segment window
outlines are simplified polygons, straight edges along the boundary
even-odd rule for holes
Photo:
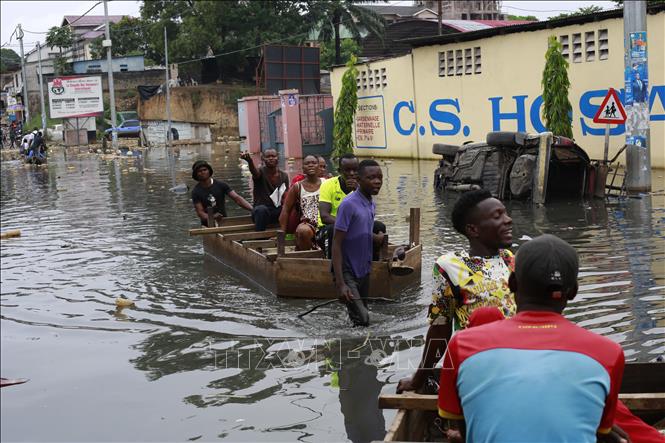
[[[573,63],[578,63],[582,62],[582,36],[580,33],[572,34],[572,59]]]
[[[455,51],[455,59],[456,57],[455,66],[456,68],[455,75],[462,75],[463,73],[463,52],[461,49]]]
[[[381,76],[382,86],[383,88],[387,87],[387,77],[386,68],[381,68]]]
[[[479,47],[475,47],[474,50],[474,74],[480,74],[481,72],[481,48]]]
[[[562,46],[562,54],[564,58],[568,60],[570,55],[569,36],[567,35],[563,35],[559,36],[559,41]]]
[[[372,76],[372,72],[370,69],[368,72],[367,70],[368,83],[368,87],[371,89],[375,88],[374,87],[374,77]]]
[[[585,61],[589,62],[595,60],[596,51],[595,42],[595,34],[594,30],[589,32],[585,32]]]
[[[455,71],[454,68],[454,51],[452,50],[448,50],[446,59],[447,63],[447,75],[449,76],[453,76]]]
[[[381,77],[379,73],[380,72],[379,69],[375,69],[374,72],[374,82],[375,88],[379,89],[381,86]]]
[[[439,77],[468,75],[479,74],[482,72],[481,63],[481,47],[475,47],[469,48],[453,50],[443,51],[438,52],[438,73]]]
[[[471,75],[472,73],[473,62],[472,61],[472,52],[471,48],[467,48],[466,50],[465,48],[465,75]]]
[[[362,89],[367,89],[367,82],[366,71],[361,71],[361,85]]]
[[[608,29],[600,29],[598,32],[598,50],[599,60],[607,60],[609,55],[608,34]]]
[[[439,73],[439,77],[444,77],[446,74],[445,66],[446,58],[446,51],[442,51],[438,53],[439,55],[438,61]]]

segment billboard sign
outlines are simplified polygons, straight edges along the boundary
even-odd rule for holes
[[[102,78],[99,76],[77,76],[73,77],[59,77],[48,83],[49,105],[51,118],[65,118],[88,117],[103,113],[104,109],[103,105]]]

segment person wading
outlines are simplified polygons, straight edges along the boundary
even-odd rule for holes
[[[248,202],[229,187],[225,182],[212,179],[213,169],[206,161],[201,160],[194,163],[192,170],[192,178],[198,182],[192,191],[192,200],[197,215],[200,219],[203,226],[208,226],[208,216],[207,212],[208,208],[214,208],[215,212],[215,222],[221,222],[223,218],[227,216],[225,205],[225,198],[227,195],[241,208],[251,211],[252,207]]]
[[[370,274],[373,256],[375,203],[372,197],[378,194],[382,185],[383,177],[381,169],[377,162],[373,160],[363,160],[358,166],[358,189],[346,197],[339,206],[335,223],[335,233],[333,242],[332,259],[334,279],[338,292],[340,300],[346,304],[351,320],[355,326],[369,326],[369,315],[366,299],[369,295]]]
[[[253,180],[253,201],[254,207],[252,211],[252,218],[255,224],[255,231],[265,231],[268,225],[278,223],[282,204],[282,199],[289,187],[289,180],[287,174],[278,168],[278,155],[276,149],[268,148],[262,154],[262,158],[264,165],[257,169],[248,151],[241,154],[240,158],[247,161]]]
[[[315,155],[307,155],[303,161],[303,170],[305,178],[293,185],[287,194],[279,219],[280,227],[284,232],[288,232],[289,217],[292,211],[296,211],[299,223],[295,229],[296,250],[310,250],[315,247],[314,240],[318,216],[319,200],[319,193],[320,187],[323,181],[319,176],[319,162]]]

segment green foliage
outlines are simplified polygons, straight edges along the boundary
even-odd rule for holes
[[[338,98],[334,115],[333,140],[333,158],[338,158],[347,153],[352,153],[354,144],[352,134],[352,130],[357,104],[357,81],[358,71],[355,65],[357,58],[353,55],[347,64],[347,68],[342,78],[342,87]]]
[[[523,16],[519,15],[508,15],[506,20],[511,20],[530,21],[539,21],[537,17],[532,15]]]
[[[546,62],[542,77],[543,99],[543,111],[546,128],[556,135],[572,138],[572,126],[570,116],[572,109],[568,96],[570,84],[567,71],[568,67],[568,63],[562,55],[562,47],[555,36],[550,36],[548,40],[548,49],[545,56]]]
[[[70,64],[66,60],[63,56],[56,56],[53,63],[54,69],[56,75],[67,75],[73,72]]]
[[[558,15],[550,17],[548,18],[551,20],[566,18],[574,16],[590,14],[594,14],[603,11],[602,7],[595,5],[585,7],[581,7],[576,11],[569,13],[562,13]]]
[[[52,50],[55,46],[59,48],[59,55],[54,60],[54,70],[56,75],[65,75],[70,73],[71,71],[70,67],[63,55],[63,50],[71,47],[74,42],[74,35],[70,26],[64,26],[60,27],[51,27],[48,32],[46,38],[46,43]]]
[[[385,21],[380,15],[359,5],[357,0],[310,0],[306,20],[310,25],[310,29],[319,29],[319,41],[326,42],[334,42],[335,54],[334,64],[342,64],[341,47],[340,26],[342,25],[350,31],[356,41],[360,41],[364,34],[368,33],[382,38],[385,30]],[[377,0],[369,0],[362,3],[373,3]]]
[[[54,27],[56,26],[50,28],[47,34],[46,39],[46,44],[51,48],[58,47],[60,51],[61,55],[63,50],[69,48],[73,45],[74,41],[74,35],[72,31],[70,26]]]
[[[333,42],[324,42],[321,46],[320,63],[321,69],[329,70],[335,63],[335,50]],[[352,56],[358,56],[360,53],[360,47],[354,39],[347,38],[349,39],[342,39],[340,51],[341,53],[341,63],[345,64],[350,60]]]
[[[235,74],[243,72],[247,65],[247,57],[259,56],[261,44],[273,42],[284,44],[298,44],[303,42],[310,25],[303,19],[308,2],[296,2],[288,0],[258,1],[235,0],[231,1],[175,0],[145,0],[141,8],[141,16],[145,26],[146,54],[150,59],[163,63],[164,59],[164,48],[163,33],[166,26],[169,43],[169,61],[176,62],[205,57],[210,49],[214,54],[229,53],[217,59],[218,66],[225,77],[234,77]]]
[[[16,52],[11,49],[7,48],[2,48],[0,51],[0,72],[8,72],[16,70],[20,67],[20,56]]]
[[[147,45],[145,37],[145,23],[138,18],[124,17],[118,22],[110,25],[110,34],[112,42],[111,52],[113,57],[117,57],[135,55],[144,55]],[[100,36],[91,43],[91,55],[93,59],[102,59],[106,57],[106,48],[102,47],[102,42],[105,37]]]

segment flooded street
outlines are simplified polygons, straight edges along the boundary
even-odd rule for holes
[[[165,149],[154,149],[141,158],[101,159],[99,155],[53,153],[47,168],[27,167],[16,161],[1,163],[1,192],[2,230],[21,229],[22,237],[1,241],[1,376],[31,379],[26,384],[1,389],[2,441],[210,441],[368,441],[382,438],[395,413],[376,409],[379,392],[394,392],[397,381],[410,373],[419,360],[431,290],[431,268],[434,258],[449,250],[466,248],[466,243],[449,222],[454,198],[437,197],[431,184],[436,161],[383,160],[384,186],[377,200],[377,218],[387,224],[391,242],[407,241],[409,207],[422,207],[423,283],[406,291],[398,302],[371,304],[372,325],[366,329],[351,329],[344,308],[334,303],[301,318],[296,316],[322,301],[278,299],[204,256],[201,240],[186,233],[199,225],[188,195],[168,192],[173,183]],[[665,194],[640,199],[557,202],[540,209],[519,201],[506,204],[514,221],[515,246],[544,232],[558,235],[576,247],[581,258],[580,293],[566,312],[568,318],[623,345],[628,361],[649,361],[665,354]],[[250,173],[234,149],[207,146],[182,148],[176,163],[176,182],[192,185],[191,164],[198,158],[210,160],[217,177],[248,198]],[[665,189],[664,171],[655,170],[652,177],[654,191]],[[118,310],[114,300],[122,295],[135,301],[136,307]],[[230,215],[242,215],[241,210],[227,200]]]

